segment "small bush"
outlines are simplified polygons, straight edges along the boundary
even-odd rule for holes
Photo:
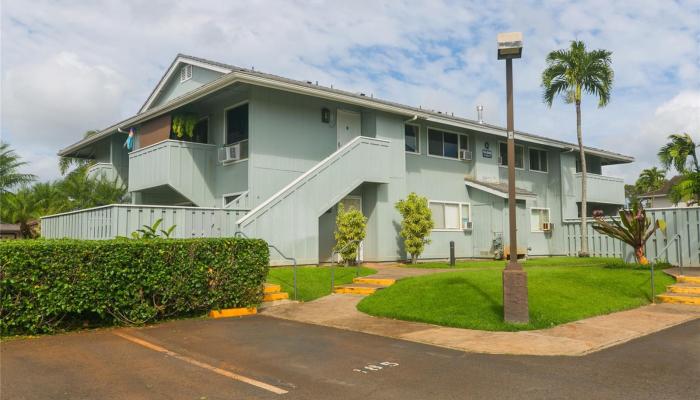
[[[367,218],[363,215],[361,211],[355,209],[345,210],[342,202],[338,206],[338,213],[336,219],[336,229],[335,234],[336,244],[333,250],[339,253],[345,264],[355,264],[357,259],[361,241],[365,239]]]
[[[269,257],[268,247],[263,240],[229,238],[221,239],[120,240],[92,241],[70,240],[10,241],[0,242],[0,327],[3,335],[43,333],[66,329],[79,325],[140,324],[180,316],[201,314],[212,309],[255,306],[261,302],[263,285],[268,271]]]

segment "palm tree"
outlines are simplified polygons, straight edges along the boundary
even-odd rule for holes
[[[663,167],[667,169],[672,165],[679,173],[683,173],[693,169],[698,173],[700,169],[696,152],[696,147],[700,146],[695,144],[689,134],[684,133],[682,134],[672,134],[668,136],[669,142],[660,149],[658,156]]]
[[[73,166],[77,167],[88,166],[88,167],[94,164],[95,162],[94,160],[86,158],[66,157],[62,156],[59,160],[59,170],[61,175],[65,175],[68,170]],[[100,132],[96,130],[90,130],[84,133],[84,139],[95,135]]]
[[[639,193],[645,193],[650,191],[657,190],[661,188],[665,182],[665,171],[660,169],[656,167],[652,167],[641,171],[640,175],[635,184],[638,189]]]
[[[31,238],[35,236],[29,226],[29,222],[38,218],[38,206],[42,200],[37,201],[30,188],[24,186],[15,193],[8,193],[4,194],[2,199],[3,207],[2,213],[5,220],[10,223],[17,223],[20,227],[20,233],[23,238]]]
[[[581,247],[580,256],[588,256],[587,211],[587,175],[585,154],[582,137],[581,118],[581,100],[584,93],[596,96],[598,100],[598,106],[603,107],[609,104],[614,75],[611,65],[611,52],[606,50],[597,50],[587,51],[585,45],[582,41],[572,41],[568,49],[555,50],[549,53],[546,59],[547,66],[542,74],[543,100],[550,108],[556,96],[563,96],[567,103],[574,102],[576,111],[577,135],[582,178],[581,203]]]
[[[661,163],[667,168],[672,166],[682,175],[682,179],[672,188],[670,194],[671,199],[675,204],[683,200],[689,203],[700,203],[700,167],[697,156],[696,149],[700,145],[696,145],[688,133],[681,134],[673,134],[669,136],[669,142],[661,148],[658,154]]]
[[[24,184],[28,184],[36,179],[36,175],[17,172],[18,169],[23,166],[27,165],[27,162],[21,160],[20,156],[13,150],[10,148],[8,143],[0,142],[0,194],[8,192],[14,187]]]

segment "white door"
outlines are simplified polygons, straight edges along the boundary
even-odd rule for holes
[[[337,112],[337,147],[339,148],[356,137],[361,135],[361,113],[338,109]]]

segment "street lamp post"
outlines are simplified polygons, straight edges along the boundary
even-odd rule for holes
[[[512,60],[522,56],[522,32],[498,33],[498,60],[504,59],[506,63],[507,116],[507,150],[508,184],[509,230],[509,260],[502,274],[503,284],[503,295],[504,317],[505,322],[514,323],[529,323],[527,279],[527,275],[517,258],[516,194],[515,177],[515,154],[514,131]]]

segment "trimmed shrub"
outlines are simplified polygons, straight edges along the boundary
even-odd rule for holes
[[[70,240],[0,241],[0,328],[3,335],[44,333],[87,325],[136,325],[174,317],[201,314],[213,309],[256,306],[262,301],[264,282],[268,272],[269,254],[267,245],[263,240],[235,238],[213,239],[126,240],[120,239],[102,241]]]

